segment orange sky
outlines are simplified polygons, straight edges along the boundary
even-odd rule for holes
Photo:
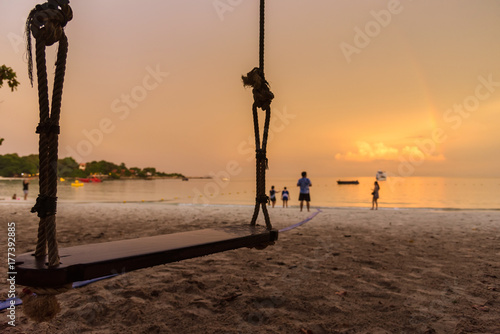
[[[311,176],[372,176],[379,168],[398,176],[500,176],[500,4],[497,0],[371,1],[321,1],[273,0],[266,4],[266,25],[265,74],[275,95],[268,153],[271,177],[298,176],[303,169]],[[137,167],[153,166],[163,171],[197,175],[229,173],[231,177],[252,177],[254,173],[253,151],[252,90],[243,88],[240,77],[258,64],[258,0],[96,1],[72,1],[74,18],[66,28],[69,50],[61,120],[60,157],[71,156],[82,162],[102,159]],[[0,154],[17,152],[22,155],[37,153],[38,138],[34,131],[38,121],[37,92],[28,82],[23,37],[24,20],[37,1],[0,1],[0,63],[13,67],[22,85],[13,93],[4,86],[0,91],[0,137],[5,138]],[[52,51],[48,63],[55,62]]]

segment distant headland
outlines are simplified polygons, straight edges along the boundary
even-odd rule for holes
[[[134,167],[129,168],[123,163],[118,165],[114,163],[102,160],[100,161],[93,161],[85,163],[77,163],[71,156],[63,159],[59,159],[57,165],[58,177],[69,178],[80,178],[94,175],[112,179],[116,179],[127,178],[125,179],[138,178],[144,179],[153,178],[174,178],[187,179],[187,177],[180,173],[167,173],[158,171],[153,167],[148,167],[144,168]],[[0,177],[16,177],[37,176],[39,172],[39,156],[35,154],[20,157],[17,153],[0,155]]]

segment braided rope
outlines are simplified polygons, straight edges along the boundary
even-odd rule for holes
[[[250,86],[254,88],[252,90],[254,101],[252,108],[254,126],[256,153],[256,202],[251,222],[251,225],[255,225],[261,206],[267,229],[271,230],[272,228],[267,208],[269,202],[269,198],[266,194],[266,169],[268,169],[268,160],[266,155],[266,151],[271,113],[270,104],[275,95],[269,90],[269,85],[264,76],[264,28],[265,0],[260,0],[260,27],[259,50],[259,67],[251,70],[246,76],[242,76],[244,86]],[[262,141],[262,146],[260,140],[260,133],[257,108],[261,109],[266,112]]]
[[[263,73],[264,71],[264,44],[265,22],[265,0],[261,0],[260,3],[260,14],[259,35],[259,67]]]
[[[72,11],[67,0],[48,0],[48,2],[37,6],[30,12],[26,24],[27,47],[28,53],[28,68],[31,84],[33,80],[31,48],[31,33],[36,40],[36,58],[40,121],[36,131],[39,135],[39,186],[40,192],[35,205],[31,210],[40,217],[35,257],[44,258],[48,254],[48,267],[55,267],[59,265],[60,261],[58,250],[56,231],[57,179],[58,143],[60,113],[68,47],[68,41],[63,29],[68,21],[72,19]],[[50,320],[61,310],[55,295],[67,291],[71,285],[57,288],[31,288],[22,294],[25,314],[30,318],[38,322]],[[49,101],[46,59],[46,47],[59,42],[57,57],[51,108],[49,108]],[[36,292],[35,296],[32,291]]]
[[[37,128],[39,135],[40,192],[37,202],[31,211],[37,212],[40,219],[38,234],[38,239],[35,256],[40,258],[46,255],[48,246],[49,260],[49,266],[57,266],[59,262],[56,235],[55,221],[57,194],[57,176],[58,142],[60,112],[68,46],[68,42],[63,28],[72,17],[72,11],[67,0],[51,0],[41,5],[37,5],[29,14],[26,25],[26,32],[28,43],[29,61],[28,69],[32,79],[31,33],[36,40],[36,56],[40,118],[40,122]],[[45,48],[59,41],[51,109],[49,105],[48,85]]]
[[[36,39],[36,57],[38,88],[40,124],[46,124],[50,118],[49,115],[49,104],[48,87],[45,48],[45,42],[41,39]],[[48,194],[48,180],[45,176],[48,172],[48,164],[46,150],[44,150],[48,145],[47,132],[41,132],[39,136],[39,190],[40,194]],[[37,258],[45,256],[46,252],[46,234],[45,232],[47,223],[45,219],[41,218],[39,223],[37,243],[35,254]]]

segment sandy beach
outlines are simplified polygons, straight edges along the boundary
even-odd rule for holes
[[[1,311],[0,332],[19,333],[368,333],[500,333],[500,211],[449,211],[416,209],[398,210],[390,209],[333,208],[325,209],[306,225],[280,234],[277,244],[263,250],[241,249],[127,273],[58,295],[62,310],[56,318],[49,322],[38,324],[25,318],[22,305],[16,309],[16,327],[8,327],[6,313]],[[99,204],[59,203],[57,220],[59,246],[63,247],[141,237],[218,226],[245,224],[250,220],[253,210],[252,206],[193,206],[146,203],[126,203]],[[32,203],[5,203],[0,203],[3,230],[7,231],[7,222],[16,222],[16,254],[32,251],[36,242],[38,218],[29,212]],[[294,208],[277,208],[269,209],[273,226],[279,229],[303,220],[311,214]],[[0,239],[3,250],[2,272],[6,272],[6,233],[1,232]],[[7,298],[7,283],[2,279],[0,287],[2,301]]]

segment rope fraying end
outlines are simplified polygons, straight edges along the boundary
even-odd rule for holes
[[[60,312],[61,308],[56,296],[56,295],[67,291],[71,289],[71,284],[53,288],[24,288],[19,295],[23,303],[23,311],[28,318],[34,321],[39,322],[49,321],[55,317]]]

